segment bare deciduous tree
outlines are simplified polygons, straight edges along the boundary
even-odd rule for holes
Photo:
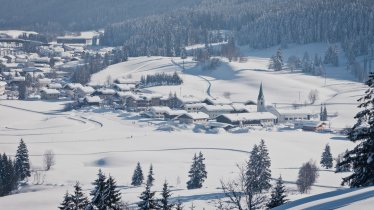
[[[54,164],[55,166],[55,156],[52,150],[49,150],[45,151],[45,152],[43,156],[44,167],[46,171],[50,170],[50,169]]]
[[[298,189],[300,193],[307,193],[311,188],[311,187],[315,182],[319,175],[318,172],[318,168],[315,163],[315,162],[310,161],[308,162],[303,164],[299,171],[299,173],[298,178],[296,182]]]
[[[311,90],[309,93],[308,97],[311,104],[314,104],[319,98],[319,94],[318,90],[314,89],[315,90]]]
[[[236,180],[232,180],[225,182],[221,180],[221,186],[224,194],[226,198],[228,198],[227,204],[228,206],[224,209],[229,209],[250,210],[257,209],[261,208],[266,198],[266,196],[257,190],[251,187],[246,187],[248,186],[246,174],[245,167],[238,166],[239,170],[239,176]]]

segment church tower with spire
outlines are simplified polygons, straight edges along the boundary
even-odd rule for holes
[[[266,112],[265,102],[265,98],[263,92],[263,86],[261,82],[258,98],[257,101],[257,112]]]

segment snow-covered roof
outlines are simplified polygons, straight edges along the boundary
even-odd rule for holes
[[[160,113],[167,113],[171,111],[172,111],[169,107],[165,106],[154,106],[149,109],[151,112]]]
[[[211,98],[209,97],[204,100],[206,100],[215,105],[228,105],[233,103],[229,100],[224,98],[217,97],[215,98]]]
[[[69,83],[65,85],[64,88],[65,89],[75,90],[76,89],[79,87],[83,87],[82,84],[78,83]]]
[[[59,91],[55,89],[44,88],[39,92],[44,92],[44,93],[49,95],[54,94],[60,94],[60,92]]]
[[[106,88],[103,88],[96,90],[98,94],[99,93],[105,95],[112,95],[116,94],[116,91],[112,89]]]
[[[313,114],[313,112],[307,109],[277,109],[277,112],[282,115],[293,115],[297,114],[298,115],[309,115]]]
[[[202,108],[210,112],[215,111],[232,111],[235,109],[230,105],[206,105]]]
[[[171,110],[167,112],[167,114],[175,116],[179,116],[180,115],[185,114],[188,112],[184,110]]]
[[[191,104],[185,104],[184,107],[187,108],[201,108],[207,105],[204,103],[193,103]]]
[[[20,82],[25,81],[25,77],[21,76],[17,76],[19,77],[13,77],[11,81],[16,82]]]
[[[234,103],[231,105],[235,110],[236,111],[240,111],[255,112],[257,111],[257,105],[246,105],[242,103]]]
[[[196,103],[200,103],[201,101],[202,100],[198,98],[193,96],[183,96],[181,97],[179,96],[177,97],[182,103],[187,104]]]
[[[52,80],[48,78],[39,78],[38,81],[40,84],[48,84],[52,83]]]
[[[202,119],[209,119],[209,115],[206,114],[202,112],[194,112],[192,113],[186,113],[181,115],[180,117],[182,116],[186,116],[190,118],[195,120]]]
[[[51,83],[47,85],[49,87],[47,88],[54,89],[61,89],[62,87],[62,85],[58,83]]]
[[[270,112],[253,112],[251,113],[239,113],[227,114],[221,115],[228,119],[232,122],[242,121],[246,121],[263,120],[274,120],[278,118]]]
[[[101,103],[101,101],[100,97],[96,96],[87,96],[83,99],[86,101],[88,102],[86,103]]]
[[[2,81],[0,81],[0,86],[6,86],[8,84],[6,82]]]
[[[89,86],[81,86],[77,87],[77,90],[82,92],[86,94],[90,94],[94,92],[95,90],[93,87]]]

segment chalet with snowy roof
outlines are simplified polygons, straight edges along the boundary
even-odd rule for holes
[[[326,122],[320,121],[299,121],[301,122],[301,126],[303,131],[310,131],[317,132],[321,131],[325,129],[327,125]]]
[[[180,123],[191,124],[203,124],[207,123],[208,119],[209,119],[209,115],[206,114],[202,112],[190,112],[192,113],[187,113],[177,116],[177,120],[178,119]]]
[[[101,98],[103,100],[108,102],[109,103],[113,100],[116,93],[116,91],[112,89],[106,88],[100,88],[102,89],[98,89],[94,91],[91,95],[92,96],[97,96]]]
[[[186,110],[188,112],[198,112],[205,106],[207,105],[204,103],[193,103],[191,104],[187,104],[183,105],[184,110]]]
[[[58,90],[62,89],[62,85],[59,83],[51,83],[47,85],[47,88],[52,89],[54,89]]]
[[[148,117],[151,118],[165,119],[164,118],[166,113],[172,111],[169,107],[163,106],[152,106],[154,107],[150,107],[147,111],[146,110],[143,114]]]
[[[114,84],[113,86],[113,90],[114,89],[117,91],[121,91],[125,92],[126,91],[131,91],[135,90],[136,86],[135,84]]]
[[[42,87],[46,87],[47,85],[52,83],[52,80],[48,78],[38,78],[37,81],[39,86]]]
[[[233,103],[229,100],[224,98],[213,98],[209,97],[207,98],[201,102],[204,103],[208,105],[229,105]]]
[[[60,95],[60,91],[59,91],[55,89],[52,89],[44,88],[40,90],[41,99],[48,100],[56,100],[58,99]]]
[[[69,83],[65,85],[64,84],[63,90],[65,91],[66,95],[70,97],[74,97],[75,96],[75,92],[78,87],[83,87],[82,84],[78,83]]]
[[[237,126],[250,126],[254,125],[265,126],[271,126],[277,123],[277,117],[271,113],[269,112],[254,112],[252,113],[239,113],[225,114],[221,115],[216,118],[216,121],[221,123],[225,123]]]
[[[279,123],[283,123],[294,122],[298,120],[311,120],[315,115],[310,110],[302,109],[279,109],[272,107],[268,107],[268,111],[272,113],[277,116],[278,120]]]
[[[168,98],[163,98],[161,102],[163,104],[161,105],[167,106],[173,109],[179,109],[188,104],[194,104],[201,103],[201,99],[197,98],[193,96],[183,96],[181,97],[176,95],[175,93],[173,94],[170,93]]]
[[[101,97],[95,96],[85,96],[83,99],[83,105],[92,106],[99,106],[102,102],[103,101],[99,98]]]
[[[172,110],[168,111],[166,114],[165,112],[164,118],[170,120],[175,119],[179,116],[187,113],[187,111],[183,110]]]
[[[95,91],[95,89],[93,87],[89,86],[80,86],[78,87],[77,87],[75,91],[76,95],[78,98],[82,98],[88,95],[90,95],[94,93]]]
[[[211,119],[213,119],[221,115],[230,113],[234,112],[234,108],[230,105],[204,105],[206,106],[202,107],[200,111],[210,116],[208,117]]]

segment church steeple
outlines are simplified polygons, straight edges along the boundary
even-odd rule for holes
[[[266,111],[265,104],[265,99],[263,91],[263,86],[261,81],[261,83],[259,93],[257,101],[257,112],[264,112]]]

